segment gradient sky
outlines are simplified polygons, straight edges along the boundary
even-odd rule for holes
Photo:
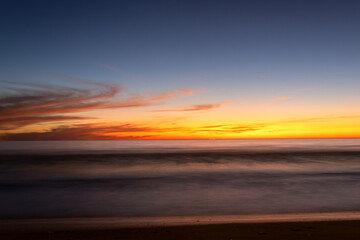
[[[339,138],[360,137],[360,1],[307,0],[279,1],[170,1],[48,1],[12,1],[1,1],[0,14],[0,140],[106,139],[155,139],[272,138]]]

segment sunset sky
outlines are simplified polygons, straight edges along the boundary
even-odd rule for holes
[[[281,138],[360,138],[360,1],[307,0],[267,1],[248,0],[242,1],[79,1],[70,0],[54,1],[4,1],[0,3],[0,140],[90,140],[113,139],[224,139]]]

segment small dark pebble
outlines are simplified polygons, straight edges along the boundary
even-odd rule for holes
[[[258,235],[267,235],[267,233],[265,232],[258,232]]]
[[[297,228],[292,228],[291,231],[301,231],[301,229]]]

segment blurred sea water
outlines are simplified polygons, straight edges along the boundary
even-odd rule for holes
[[[360,139],[331,139],[315,140],[227,140],[141,141],[90,141],[0,142],[0,219],[16,218],[111,217],[171,217],[270,214],[287,214],[328,212],[332,213],[360,211]]]

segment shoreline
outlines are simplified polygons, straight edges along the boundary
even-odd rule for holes
[[[30,226],[14,229],[8,228],[4,229],[0,229],[0,239],[5,240],[102,240],[106,239],[131,240],[145,240],[149,239],[164,240],[185,240],[183,239],[196,240],[234,240],[239,239],[253,240],[257,239],[278,240],[298,240],[302,239],[327,240],[358,240],[360,237],[360,220],[334,221],[275,222],[259,223],[238,223],[193,225],[133,227],[114,227],[107,228],[100,225],[96,228],[85,227],[76,229],[62,228],[55,229],[48,226],[39,226],[36,228]]]
[[[360,211],[351,211],[347,212],[331,212],[309,213],[274,214],[260,214],[236,215],[218,215],[196,216],[181,216],[159,217],[92,217],[56,218],[21,219],[0,219],[0,230],[7,229],[14,229],[26,227],[27,228],[39,228],[48,227],[54,229],[62,229],[66,228],[71,229],[80,229],[85,228],[89,229],[104,228],[129,228],[133,227],[137,228],[148,227],[189,226],[196,225],[208,225],[231,224],[247,224],[270,223],[275,223],[310,222],[356,221],[360,221]]]

